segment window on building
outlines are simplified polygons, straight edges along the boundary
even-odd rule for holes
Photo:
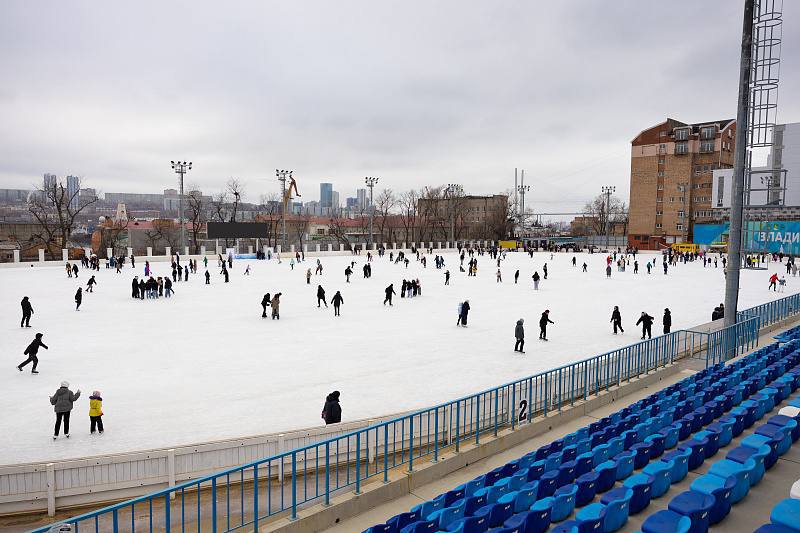
[[[683,141],[688,140],[689,133],[689,129],[687,128],[683,128],[681,129],[677,129],[675,132],[675,136],[676,140]]]
[[[685,198],[683,197],[679,197],[678,199],[680,203],[684,203],[685,202]]]
[[[667,132],[665,131],[660,131],[659,133],[659,137],[665,137],[667,136]]]
[[[688,152],[688,143],[686,142],[677,142],[675,146],[675,153],[678,154],[687,154]]]
[[[664,190],[664,185],[662,184],[658,184],[657,186],[657,190]]]
[[[674,202],[675,198],[674,200],[674,197],[670,197],[670,203]]]
[[[694,168],[694,173],[695,175],[699,175],[701,172],[701,166],[699,165],[695,165]]]
[[[658,162],[659,165],[663,165],[665,164],[665,160],[663,159],[659,159]]]
[[[679,218],[683,218],[685,216],[685,212],[683,210],[679,210],[677,214],[677,215]]]
[[[655,224],[656,229],[660,229],[662,228],[662,224],[660,223],[656,223],[656,226]]]
[[[661,203],[663,202],[663,198],[659,196],[660,197],[657,197],[656,201],[657,203]]]
[[[709,165],[703,165],[703,173],[708,172],[709,168]]]
[[[706,126],[708,127],[703,127],[701,130],[701,139],[706,139],[706,140],[715,138],[716,132],[716,127],[714,126]]]
[[[684,229],[684,225],[682,223],[678,223],[677,225],[676,223],[676,228],[678,231],[682,231]]]
[[[665,174],[664,171],[658,171],[658,177],[662,177],[663,178]]]
[[[714,150],[714,141],[701,141],[700,146],[700,152],[704,153],[713,152]]]
[[[724,176],[720,175],[718,178],[718,182],[717,207],[722,207],[723,203],[724,189]]]

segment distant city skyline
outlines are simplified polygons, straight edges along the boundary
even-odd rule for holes
[[[293,169],[303,201],[317,199],[319,183],[330,182],[343,198],[356,196],[365,176],[381,176],[375,194],[385,187],[400,192],[429,185],[460,183],[471,194],[492,194],[512,189],[514,168],[526,169],[526,205],[538,212],[577,211],[605,185],[616,186],[618,196],[627,201],[630,178],[630,142],[647,124],[657,124],[666,116],[692,121],[736,115],[742,2],[678,0],[667,9],[653,1],[604,3],[588,0],[543,4],[513,0],[501,3],[425,2],[418,0],[390,4],[353,0],[335,4],[318,0],[296,3],[242,1],[222,8],[207,0],[192,2],[190,18],[182,4],[140,2],[135,10],[116,4],[97,5],[87,0],[44,5],[24,0],[8,0],[0,5],[0,39],[7,53],[0,55],[0,68],[8,74],[0,90],[0,187],[29,188],[41,183],[43,172],[78,176],[97,191],[155,192],[178,186],[169,160],[194,161],[185,185],[213,193],[222,190],[230,176],[242,181],[248,201],[281,191],[272,169]],[[785,1],[778,121],[800,121],[800,30],[800,4]]]

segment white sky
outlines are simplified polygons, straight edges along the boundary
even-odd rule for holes
[[[604,185],[616,185],[618,194],[627,202],[629,175],[629,141],[642,129],[669,117],[692,122],[735,117],[743,1],[727,0],[634,1],[486,2],[395,0],[180,2],[139,2],[132,4],[6,0],[0,6],[0,186],[28,188],[46,172],[83,175],[86,185],[105,191],[158,192],[177,183],[168,161],[178,158],[195,162],[187,181],[210,193],[219,190],[232,175],[246,183],[246,201],[278,190],[275,168],[294,169],[303,200],[318,199],[320,181],[331,181],[344,202],[368,175],[380,177],[379,187],[403,190],[428,184],[461,183],[469,193],[497,193],[512,188],[514,167],[526,168],[526,182],[534,186],[525,203],[538,212],[577,210]],[[790,0],[785,6],[779,121],[800,121],[798,58],[800,47],[800,4]]]

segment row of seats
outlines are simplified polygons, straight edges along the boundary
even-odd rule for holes
[[[551,523],[565,520],[579,507],[576,518],[557,527],[556,531],[614,531],[626,523],[629,515],[640,512],[649,505],[650,499],[664,494],[671,484],[684,479],[689,469],[695,468],[773,408],[777,397],[787,395],[800,384],[800,374],[783,375],[800,361],[800,354],[792,343],[781,347],[776,344],[758,351],[726,367],[721,364],[687,378],[611,415],[437,497],[370,529],[369,533],[407,533],[419,531],[476,531],[532,532],[545,531]],[[759,444],[755,454],[736,448],[725,461],[760,463],[766,444]],[[728,480],[737,467],[723,462],[711,476]],[[696,487],[713,493],[714,479],[705,479]],[[695,496],[676,496],[676,515],[685,507],[681,502]],[[654,524],[665,521],[664,514],[657,513],[645,523]],[[597,494],[602,494],[599,502],[592,503]]]

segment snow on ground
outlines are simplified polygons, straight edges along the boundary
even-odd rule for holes
[[[143,261],[119,274],[101,267],[95,293],[85,294],[80,312],[74,311],[73,294],[91,275],[83,269],[78,280],[68,279],[62,267],[0,269],[2,370],[0,374],[0,464],[42,461],[165,447],[321,425],[320,413],[325,395],[336,388],[342,392],[343,421],[425,407],[637,341],[641,333],[633,324],[643,309],[657,318],[653,333],[659,332],[663,308],[671,308],[674,330],[708,322],[713,308],[724,299],[723,268],[703,268],[702,261],[674,267],[664,277],[657,255],[639,255],[640,273],[633,275],[633,266],[606,279],[604,255],[577,254],[577,267],[571,267],[572,253],[536,253],[532,259],[523,253],[510,253],[502,265],[503,283],[495,282],[496,264],[489,256],[480,257],[477,278],[459,272],[457,255],[445,255],[452,278],[449,286],[444,286],[444,270],[435,269],[431,255],[426,269],[412,257],[408,269],[376,256],[371,280],[361,278],[365,256],[322,257],[325,272],[306,285],[305,272],[317,261],[313,257],[291,269],[288,261],[235,261],[230,283],[224,284],[214,261],[209,261],[213,284],[204,286],[202,263],[199,274],[176,285],[173,299],[135,300],[129,296],[133,274],[143,275]],[[51,441],[55,413],[48,399],[64,379],[83,392],[72,413],[70,440]],[[796,280],[790,277],[786,294],[767,292],[769,271],[743,271],[740,309],[796,292]],[[385,287],[392,282],[399,294],[402,278],[420,278],[424,295],[410,300],[396,296],[393,308],[382,304]],[[15,368],[36,332],[42,332],[49,350],[39,350],[39,376]],[[95,388],[103,392],[105,435],[89,435],[88,397]],[[265,292],[283,292],[280,321],[261,318],[260,300]],[[345,299],[340,317],[334,317],[333,308],[316,308],[316,285],[323,284],[329,301],[339,289]],[[525,317],[527,343],[525,356],[513,352],[515,321]],[[20,299],[29,295],[35,311],[30,329],[19,328]],[[555,323],[548,328],[549,342],[538,341],[538,318],[546,307]],[[620,305],[625,334],[613,336],[609,322],[613,305]],[[470,299],[469,328],[456,327],[457,304]],[[546,262],[550,274],[534,292],[530,276]],[[351,259],[356,261],[352,283],[345,283],[343,271]],[[169,275],[168,263],[153,263],[155,275]],[[657,267],[648,276],[644,263],[657,258]],[[519,285],[512,282],[515,269],[520,269]],[[589,264],[588,274],[580,271],[584,260]],[[250,264],[252,274],[244,277],[245,264]]]

